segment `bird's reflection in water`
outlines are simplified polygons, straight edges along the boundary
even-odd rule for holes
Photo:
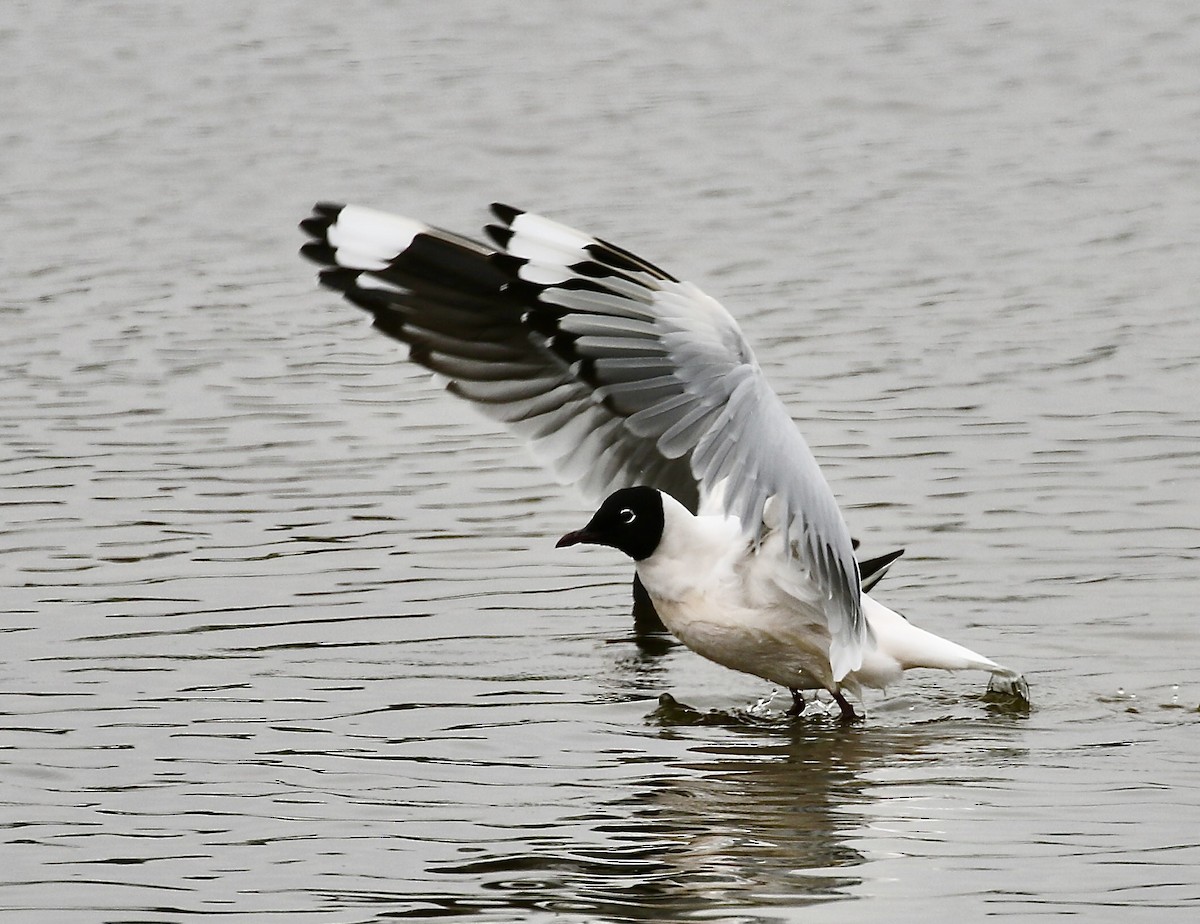
[[[652,654],[662,650],[674,643],[672,638],[654,607],[649,595],[639,578],[635,576],[632,583],[632,614],[635,636],[640,648]]]
[[[937,733],[927,728],[886,729],[843,726],[836,722],[742,713],[697,713],[668,699],[648,717],[651,732],[676,737],[695,734],[685,762],[651,763],[631,748],[628,764],[649,771],[613,784],[618,796],[598,802],[540,837],[526,838],[524,851],[438,868],[436,872],[479,879],[505,909],[586,913],[596,920],[678,920],[717,908],[743,908],[750,919],[770,918],[769,908],[837,900],[858,882],[854,868],[864,861],[851,842],[861,823],[854,807],[871,801],[869,771],[904,760],[919,759]],[[720,734],[696,726],[725,725]]]
[[[872,774],[879,769],[937,760],[939,740],[956,734],[956,722],[885,727],[880,725],[847,726],[830,715],[789,716],[777,706],[700,712],[663,695],[641,728],[631,729],[630,748],[616,752],[617,773],[603,773],[606,782],[580,780],[589,793],[602,793],[579,812],[566,814],[550,829],[521,831],[520,844],[499,845],[467,862],[432,866],[430,872],[467,880],[483,890],[477,897],[422,895],[422,902],[445,914],[549,911],[606,921],[693,919],[719,908],[746,920],[774,920],[774,911],[846,898],[859,880],[854,870],[865,861],[854,845],[865,807],[876,799]],[[633,648],[635,654],[612,659],[619,700],[644,702],[651,691],[662,689],[663,655],[677,644],[665,631],[641,589],[634,584],[633,633],[626,631],[612,643]],[[672,738],[671,759],[651,741]]]
[[[863,861],[847,837],[860,824],[853,807],[870,800],[868,772],[882,765],[919,754],[931,738],[928,730],[847,729],[834,721],[799,721],[780,715],[697,713],[666,698],[652,717],[662,728],[678,734],[680,724],[722,724],[735,734],[691,749],[696,758],[683,765],[688,774],[646,779],[634,793],[613,806],[623,818],[596,828],[630,844],[653,842],[660,846],[658,860],[667,868],[645,884],[677,912],[701,907],[713,898],[754,905],[769,904],[774,896],[791,908],[807,899],[821,902],[844,894],[857,881],[853,868]]]

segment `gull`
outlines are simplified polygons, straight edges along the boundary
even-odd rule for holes
[[[989,671],[993,686],[1025,698],[1028,686],[1018,672],[917,626],[865,593],[850,535],[833,494],[804,438],[769,383],[733,316],[712,297],[623,248],[530,212],[494,203],[485,243],[413,220],[362,206],[320,203],[300,227],[310,238],[300,252],[322,266],[319,282],[370,313],[378,330],[408,345],[410,359],[442,376],[448,390],[514,431],[561,481],[604,501],[586,526],[559,539],[559,547],[585,543],[611,546],[634,559],[636,575],[668,630],[700,656],[790,689],[795,712],[804,710],[804,691],[827,690],[848,722],[860,718],[845,694],[861,699],[865,688],[886,689],[912,668]]]
[[[854,654],[855,666],[838,676],[828,599],[814,578],[818,565],[813,559],[797,567],[804,554],[786,548],[790,541],[784,524],[777,519],[772,497],[764,506],[763,530],[757,537],[744,529],[739,519],[721,512],[694,515],[664,492],[640,485],[611,493],[584,528],[567,533],[557,542],[558,548],[586,543],[613,547],[635,560],[637,575],[665,626],[691,650],[726,667],[760,677],[791,689],[795,711],[803,710],[803,690],[828,689],[847,721],[859,718],[844,692],[848,689],[861,698],[863,686],[885,689],[912,667],[985,670],[1000,678],[993,687],[1014,693],[1023,681],[1017,673],[962,646],[921,629],[863,592],[858,595],[866,636]]]

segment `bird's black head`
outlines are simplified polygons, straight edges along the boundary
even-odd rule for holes
[[[605,545],[618,549],[638,562],[652,555],[661,540],[664,526],[664,512],[662,495],[655,489],[647,487],[633,487],[617,490],[606,499],[583,529],[566,534],[557,542],[557,548],[582,543]]]

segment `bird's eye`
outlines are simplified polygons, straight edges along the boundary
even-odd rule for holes
[[[624,507],[619,513],[619,517],[622,522],[627,525],[632,524],[636,519],[636,515],[633,510]]]

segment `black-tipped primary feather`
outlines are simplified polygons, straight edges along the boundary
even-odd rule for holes
[[[491,212],[506,225],[510,225],[517,217],[526,213],[522,210],[499,202],[493,202],[490,206]]]
[[[627,433],[612,406],[592,395],[598,384],[578,376],[585,359],[576,348],[578,337],[559,325],[568,310],[541,299],[551,287],[521,279],[519,273],[530,261],[432,227],[353,206],[318,206],[315,215],[300,224],[314,239],[302,247],[303,256],[322,265],[321,283],[373,315],[377,329],[409,345],[411,359],[448,379],[448,388],[529,440],[536,456],[592,494],[605,492],[613,485],[653,480],[694,509],[698,503],[697,485],[685,461],[664,460],[652,444]],[[594,466],[581,468],[579,451],[557,432],[580,414],[589,414],[593,426],[610,434],[595,447]],[[588,288],[597,296],[611,291],[584,277],[564,278],[563,291]],[[526,213],[499,203],[493,213],[507,223]],[[514,236],[511,228],[494,226],[494,237],[502,244]]]
[[[904,548],[889,553],[869,559],[860,560],[859,564],[860,576],[863,592],[868,592],[876,586],[882,578],[886,575],[892,564],[904,554]]]

